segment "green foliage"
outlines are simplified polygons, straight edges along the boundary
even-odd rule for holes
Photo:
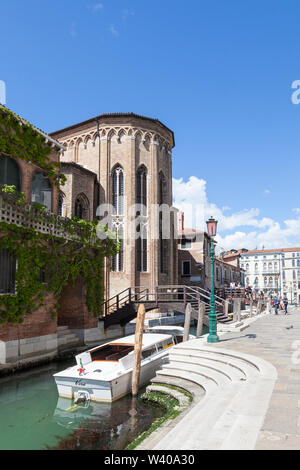
[[[29,123],[25,121],[6,108],[0,108],[0,145],[1,153],[24,160],[41,168],[46,172],[49,178],[53,179],[57,186],[65,184],[66,179],[65,175],[59,173],[60,163],[51,160],[50,155],[52,151],[50,144],[45,144],[45,137]]]
[[[154,431],[158,429],[162,424],[171,419],[175,419],[179,415],[180,411],[178,409],[179,402],[174,398],[167,394],[159,392],[147,392],[142,395],[141,398],[146,401],[149,401],[156,405],[164,408],[166,413],[162,417],[157,419],[152,423],[151,427],[130,444],[126,448],[125,450],[133,450],[142,442]]]
[[[0,295],[0,323],[13,322],[22,322],[26,316],[44,304],[46,293],[52,293],[56,302],[53,308],[53,315],[56,315],[63,287],[71,280],[74,284],[77,278],[82,278],[86,294],[86,305],[89,311],[96,316],[101,316],[101,304],[103,300],[103,269],[104,259],[117,253],[120,246],[106,227],[101,227],[109,236],[103,240],[98,239],[96,231],[99,221],[87,222],[73,217],[72,219],[62,218],[54,214],[45,212],[45,208],[36,204],[31,206],[26,205],[19,193],[14,193],[9,186],[0,190],[2,194],[18,204],[23,214],[23,225],[19,226],[4,222],[0,222],[0,249],[8,249],[17,260],[16,283],[16,294]],[[45,234],[35,231],[31,226],[31,221],[36,222],[40,221],[64,231],[63,237],[52,234]],[[45,272],[45,282],[41,281],[40,271]]]

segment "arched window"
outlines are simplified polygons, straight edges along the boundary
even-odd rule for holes
[[[163,238],[163,214],[160,209],[159,216],[159,233],[160,255],[160,269],[161,273],[168,273],[168,240],[165,238]],[[166,181],[164,175],[162,171],[160,171],[159,176],[159,192],[158,196],[159,200],[159,205],[166,204]]]
[[[137,172],[137,198],[136,196],[137,204],[141,207],[138,207],[137,215],[139,219],[139,223],[137,227],[138,236],[136,244],[137,254],[137,271],[142,272],[146,272],[148,268],[147,256],[148,244],[147,240],[148,236],[147,230],[148,228],[147,205],[147,169],[142,165]]]
[[[258,263],[255,263],[255,272],[259,271],[258,270]]]
[[[112,221],[113,230],[116,234],[116,238],[120,243],[120,248],[118,253],[112,259],[112,271],[119,272],[124,270],[124,206],[124,172],[121,166],[116,166],[112,173],[112,202],[114,210]]]
[[[265,261],[263,264],[263,271],[266,272],[267,270],[267,264]]]
[[[76,198],[75,203],[75,208],[74,215],[80,219],[87,220],[89,220],[89,201],[85,194],[84,193],[80,193]]]
[[[61,190],[59,194],[58,209],[58,215],[62,217],[64,217],[66,216],[65,205],[65,195]]]
[[[120,272],[124,270],[124,230],[123,223],[118,221],[114,221],[116,222],[113,222],[113,230],[116,234],[116,241],[120,242],[120,247],[119,251],[112,259],[112,271],[116,272]]]
[[[147,169],[144,167],[146,166],[142,166],[138,169],[137,174],[137,203],[143,205],[146,209],[147,205]],[[142,214],[145,215],[147,214]]]
[[[266,276],[265,278],[264,276],[264,285],[267,286],[268,281]]]
[[[246,270],[248,273],[249,269],[249,264],[247,262],[246,266]]]
[[[18,163],[13,159],[7,156],[0,155],[0,186],[4,185],[15,186],[16,191],[21,191],[21,182],[20,171]]]
[[[52,209],[52,187],[48,177],[42,173],[35,173],[32,182],[32,202],[38,203],[46,207],[50,212]]]
[[[273,268],[273,266],[271,262],[268,263],[268,268],[269,272],[272,272]]]
[[[114,208],[115,214],[119,215],[123,215],[124,211],[124,174],[123,169],[119,166],[117,166],[114,170],[112,174],[112,203]]]

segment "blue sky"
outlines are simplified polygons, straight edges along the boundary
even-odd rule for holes
[[[1,24],[0,77],[7,86],[6,105],[45,131],[50,132],[105,112],[132,112],[158,118],[175,132],[176,146],[173,153],[174,199],[178,207],[201,200],[205,207],[205,217],[212,209],[220,221],[220,241],[227,249],[232,244],[253,248],[257,246],[300,245],[299,196],[300,106],[292,103],[292,82],[300,78],[300,1],[268,0],[219,0],[215,1],[189,0],[182,2],[175,0],[151,1],[139,0],[61,1],[11,0],[1,4],[0,13]]]

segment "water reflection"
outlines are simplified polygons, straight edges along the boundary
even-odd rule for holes
[[[113,404],[87,403],[76,406],[70,399],[58,398],[57,389],[52,375],[57,371],[73,365],[74,361],[55,363],[0,379],[0,450],[15,450],[64,449],[122,449],[142,432],[149,428],[154,419],[162,415],[163,411],[159,408],[144,404],[140,399],[134,400],[129,395]]]
[[[101,450],[112,449],[118,450],[123,449],[143,431],[149,428],[154,419],[163,415],[162,409],[157,407],[146,405],[139,399],[132,398],[128,396],[112,404],[103,404],[91,402],[82,403],[75,405],[69,399],[59,398],[53,418],[56,423],[69,430],[74,430],[69,435],[59,440],[58,444],[54,446],[47,446],[47,449],[66,449],[71,450],[80,449],[84,450],[89,449],[97,449]]]

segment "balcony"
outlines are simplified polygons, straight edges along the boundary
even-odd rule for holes
[[[264,270],[260,273],[263,275],[273,275],[280,274],[280,272],[279,268],[269,268],[271,269]]]
[[[78,227],[78,231],[74,230],[74,235],[70,236],[70,232],[66,230],[67,226],[70,222],[70,219],[57,216],[49,212],[42,213],[39,209],[29,204],[18,204],[15,196],[0,192],[0,222],[4,222],[8,224],[13,224],[19,227],[27,228],[45,234],[67,239],[77,239],[76,232],[78,233],[82,230]]]

